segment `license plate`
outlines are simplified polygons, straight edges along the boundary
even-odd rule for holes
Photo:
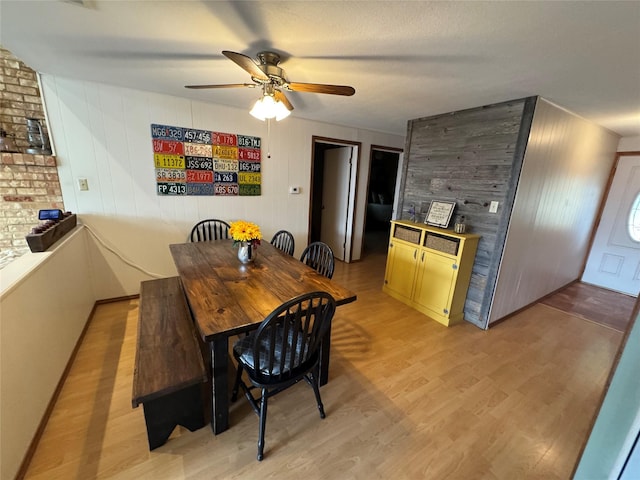
[[[261,170],[261,163],[257,162],[239,161],[239,171],[243,172],[260,172]]]
[[[213,133],[212,138],[212,142],[214,145],[218,145],[237,146],[237,139],[236,135],[232,134],[216,132],[211,132]]]
[[[238,148],[238,158],[241,160],[248,160],[259,161],[261,158],[261,151],[257,149]]]
[[[180,169],[166,168],[156,168],[156,182],[186,182],[186,174],[185,170]]]
[[[212,146],[203,144],[193,143],[185,143],[184,145],[185,155],[192,156],[202,157],[206,157],[211,158],[212,156]]]
[[[261,173],[240,172],[238,175],[239,183],[242,184],[260,184],[261,182]]]
[[[216,171],[214,174],[214,183],[238,183],[238,173],[234,172],[220,172]]]
[[[211,183],[186,183],[187,191],[187,195],[207,195],[209,196],[214,195],[214,185]]]
[[[184,150],[182,142],[166,140],[154,139],[152,143],[153,143],[153,149],[154,153],[164,153],[172,155],[178,155],[180,156],[184,155]]]
[[[211,144],[212,135],[210,134],[213,132],[203,130],[191,129],[185,129],[184,134],[184,138],[186,142],[196,143],[203,144]]]
[[[239,195],[244,196],[257,196],[261,195],[261,185],[242,184],[240,185],[239,186]]]
[[[186,195],[186,185],[183,183],[157,183],[157,193],[160,195]]]
[[[186,170],[213,170],[213,160],[209,158],[195,157],[189,156],[185,157],[186,161]]]
[[[215,195],[238,195],[239,189],[237,184],[214,184],[214,191]]]
[[[238,147],[255,148],[261,148],[261,141],[260,137],[246,136],[242,135],[238,135]]]
[[[189,183],[213,183],[213,171],[195,170],[186,170],[186,181]]]
[[[163,153],[155,153],[154,158],[155,168],[174,168],[185,169],[185,158],[181,156],[165,154]]]
[[[213,148],[213,157],[223,159],[238,159],[238,151],[237,147],[216,145]]]
[[[184,130],[182,127],[178,127],[168,126],[164,125],[152,124],[151,129],[152,138],[170,140],[178,141],[182,141],[184,137]]]
[[[238,172],[238,161],[228,161],[217,159],[213,159],[214,166],[214,170],[217,171]]]

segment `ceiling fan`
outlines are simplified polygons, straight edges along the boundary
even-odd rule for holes
[[[262,87],[262,96],[259,102],[266,100],[274,104],[281,104],[286,113],[282,112],[278,120],[289,114],[294,108],[283,92],[283,90],[288,91],[305,92],[349,96],[355,94],[355,89],[349,86],[308,83],[290,82],[286,77],[285,71],[278,66],[281,60],[280,55],[274,52],[266,51],[259,52],[257,56],[259,63],[244,54],[223,50],[222,54],[249,73],[254,83],[222,84],[206,85],[186,85],[185,88],[196,89],[204,89],[250,87],[248,88]],[[265,118],[274,118],[275,114]],[[259,116],[257,118],[266,119]]]

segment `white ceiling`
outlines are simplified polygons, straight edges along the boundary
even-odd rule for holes
[[[29,66],[40,72],[118,85],[249,109],[260,92],[250,88],[187,91],[183,85],[251,82],[247,73],[220,53],[225,49],[252,56],[267,48],[283,54],[282,65],[290,81],[350,85],[357,90],[353,97],[294,92],[286,94],[295,108],[293,115],[302,118],[404,135],[408,120],[537,94],[623,136],[640,135],[640,1],[442,2],[400,1],[315,1],[293,2],[269,1],[127,1],[87,0],[49,1],[0,0],[0,43]]]

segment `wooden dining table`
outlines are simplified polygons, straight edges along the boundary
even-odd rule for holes
[[[264,241],[258,248],[257,258],[246,266],[239,261],[231,239],[214,241],[172,244],[170,248],[198,333],[202,339],[207,367],[210,371],[211,387],[211,425],[215,435],[223,432],[229,427],[229,338],[255,329],[266,316],[285,301],[302,294],[314,291],[327,291],[335,298],[337,306],[356,301],[356,294],[320,274],[294,257],[286,254]],[[320,385],[327,384],[330,352],[330,329],[323,343],[320,358]]]

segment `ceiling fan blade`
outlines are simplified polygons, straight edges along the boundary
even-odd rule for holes
[[[283,92],[276,90],[274,93],[274,97],[276,101],[281,101],[289,111],[291,111],[295,108],[293,106]]]
[[[228,51],[222,51],[223,55],[224,55],[246,71],[254,78],[264,81],[269,81],[269,77],[261,70],[254,60],[247,56],[239,53]]]
[[[339,95],[347,96],[351,96],[355,93],[355,89],[350,86],[317,84],[289,82],[287,85],[289,89],[293,91]]]
[[[246,87],[253,88],[257,86],[254,84],[242,83],[244,84],[225,84],[203,85],[186,85],[185,88],[194,89],[208,89],[225,88],[229,88]]]

